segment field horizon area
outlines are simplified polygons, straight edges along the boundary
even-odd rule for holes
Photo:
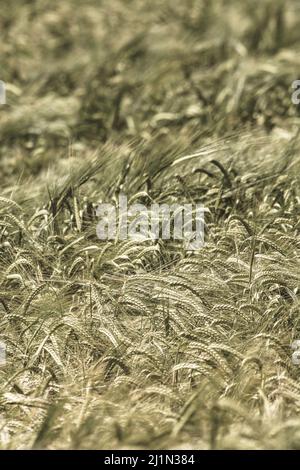
[[[16,0],[0,5],[0,79],[6,86],[6,104],[0,104],[0,349],[5,357],[0,359],[0,449],[300,449],[300,352],[291,347],[300,337],[300,222],[300,105],[292,101],[293,83],[300,78],[300,6],[297,0],[122,0],[35,0]],[[96,233],[98,204],[116,204],[121,193],[133,204],[202,204],[205,208],[205,245],[191,252],[181,240],[99,240]]]

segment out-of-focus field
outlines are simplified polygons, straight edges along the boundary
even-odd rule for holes
[[[130,0],[35,0],[16,0],[0,4],[0,77],[7,85],[7,105],[0,107],[0,339],[7,347],[7,362],[0,367],[0,447],[4,449],[175,448],[211,449],[218,448],[300,448],[300,366],[293,364],[291,343],[300,338],[299,274],[300,270],[299,206],[300,202],[300,105],[292,104],[292,82],[300,77],[300,6],[297,0]],[[189,254],[180,242],[99,241],[96,236],[96,206],[100,201],[114,202],[121,191],[138,203],[202,202],[207,207],[205,248]]]

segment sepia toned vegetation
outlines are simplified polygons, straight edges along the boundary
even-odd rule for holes
[[[15,0],[1,5],[0,20],[1,79],[6,83],[7,104],[0,106],[0,339],[7,347],[7,361],[0,368],[0,449],[300,449],[300,366],[293,364],[291,343],[300,338],[299,278],[300,274],[300,135],[300,107],[292,103],[292,82],[300,77],[300,6],[296,0],[51,0]],[[133,203],[203,203],[206,209],[205,247],[191,253],[178,241],[143,242],[114,240],[100,241],[96,235],[96,206],[101,202],[115,202],[122,191]]]

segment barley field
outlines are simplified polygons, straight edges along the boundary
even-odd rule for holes
[[[300,106],[292,102],[292,83],[300,77],[300,6],[297,0],[16,0],[0,4],[0,78],[6,85],[6,105],[0,105],[0,342],[7,355],[0,364],[0,449],[300,449],[300,366],[291,345],[300,338],[300,222]],[[102,202],[115,203],[122,192],[131,202],[167,204],[202,203],[205,207],[205,246],[190,252],[180,240],[98,240],[96,206]]]

